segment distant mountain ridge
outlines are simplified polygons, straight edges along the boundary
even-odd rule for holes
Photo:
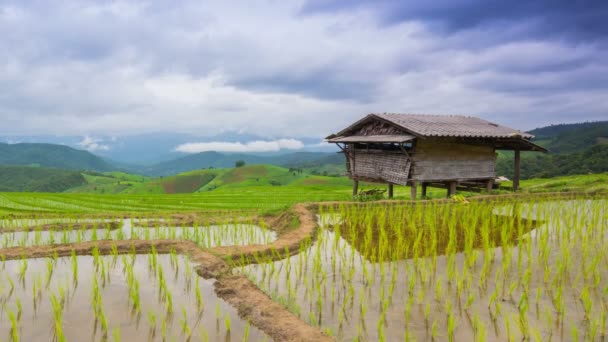
[[[47,167],[74,170],[82,170],[109,171],[117,168],[101,158],[87,151],[79,150],[63,145],[39,143],[24,143],[10,144],[0,143],[0,165],[23,165]]]
[[[168,176],[190,171],[212,168],[233,168],[237,160],[244,160],[246,165],[261,164],[280,166],[291,168],[314,168],[317,174],[341,174],[344,166],[344,155],[333,152],[307,152],[303,151],[293,152],[285,151],[273,153],[235,153],[203,152],[182,156],[175,159],[147,165],[139,165],[132,163],[117,162],[100,157],[90,152],[58,144],[34,143],[22,143],[10,144],[0,143],[0,165],[11,165],[32,166],[70,170],[85,170],[101,172],[126,170],[127,172],[155,176]],[[535,142],[547,148],[550,154],[524,153],[522,163],[522,178],[539,177],[548,177],[560,175],[603,172],[608,171],[608,161],[606,156],[608,148],[608,121],[565,124],[543,127],[528,131],[536,136]],[[512,176],[512,157],[507,153],[500,152],[496,171],[500,175]],[[157,150],[154,146],[150,146],[149,151]]]
[[[527,132],[535,136],[535,140],[540,144],[547,148],[553,153],[579,152],[587,148],[597,145],[603,145],[608,144],[608,121],[600,121],[596,122],[588,122],[572,124],[565,124],[553,125],[535,129]]]
[[[236,154],[228,154],[210,151],[198,153],[186,156],[173,160],[160,163],[140,169],[141,173],[152,176],[167,176],[199,169],[210,168],[229,168],[234,167],[237,161],[242,160],[248,165],[255,164],[264,164],[293,167],[308,166],[312,164],[335,163],[343,163],[343,157],[335,153],[319,152],[295,152],[276,155],[261,155],[240,153]]]
[[[535,129],[527,132],[536,136],[534,142],[548,149],[549,154],[535,153],[522,153],[521,176],[524,179],[542,177],[542,178],[577,174],[600,173],[608,171],[608,121],[553,125]],[[512,178],[513,170],[513,160],[510,153],[500,153],[497,162],[496,170],[498,175],[505,175]]]

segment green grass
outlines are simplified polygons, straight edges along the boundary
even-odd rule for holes
[[[150,177],[119,172],[108,172],[104,173],[84,172],[82,175],[86,181],[86,184],[68,189],[66,192],[71,193],[87,193],[108,194],[127,193],[132,189],[146,184],[150,181]]]
[[[241,210],[260,212],[276,211],[299,202],[340,201],[352,200],[352,183],[347,177],[334,177],[314,176],[307,174],[293,174],[280,167],[268,166],[250,166],[234,169],[199,170],[176,176],[138,182],[134,179],[122,180],[105,176],[87,176],[98,191],[107,187],[108,191],[103,194],[97,193],[0,193],[0,215],[26,213],[115,213],[138,212],[173,212]],[[566,176],[547,179],[522,180],[520,191],[526,193],[568,191],[585,192],[608,191],[608,173],[593,175]],[[200,179],[188,183],[184,180],[211,174],[216,177],[201,188],[199,192],[188,194],[164,194],[167,184],[171,184],[177,189],[181,187],[193,189],[200,185]],[[410,198],[410,187],[395,186],[395,200],[406,200]],[[428,188],[428,198],[444,198],[447,193],[444,189]],[[384,189],[385,185],[362,183],[359,190],[376,188]],[[109,189],[118,189],[117,182],[126,188],[123,193],[110,193]],[[280,182],[286,185],[271,185],[270,181]],[[458,193],[470,197],[476,193]],[[509,193],[508,191],[500,190],[495,193]],[[217,187],[212,190],[208,187],[212,184]],[[124,193],[130,191],[139,193]]]
[[[589,192],[608,191],[608,173],[600,173],[602,174],[579,175],[555,177],[553,178],[540,178],[525,180],[521,182],[521,191],[533,193],[540,192],[565,192]],[[512,186],[512,182],[505,182],[504,186]]]

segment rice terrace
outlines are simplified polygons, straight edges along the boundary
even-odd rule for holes
[[[512,129],[473,118],[393,115],[390,122],[373,113],[327,141],[343,143],[346,177],[318,176],[293,168],[237,163],[236,168],[199,170],[160,179],[113,173],[87,174],[92,180],[118,178],[118,189],[140,189],[141,193],[92,194],[90,184],[61,193],[4,192],[0,194],[0,300],[0,339],[8,341],[380,341],[579,341],[605,341],[608,321],[608,217],[607,174],[523,180],[519,185],[520,149],[548,151]],[[514,149],[515,179],[511,182],[496,178],[494,165],[498,149]],[[412,122],[428,119],[424,129],[444,131],[418,136]],[[148,193],[151,189],[172,190],[166,194]],[[388,183],[388,196],[377,186]],[[135,184],[125,188],[120,182]]]
[[[0,342],[331,342],[584,342],[608,342],[608,1],[386,0],[179,0],[122,0],[0,1]]]

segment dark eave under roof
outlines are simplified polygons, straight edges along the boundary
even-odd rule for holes
[[[368,136],[353,136],[339,137],[329,138],[327,142],[334,143],[402,143],[410,141],[417,137],[410,135],[370,135]]]

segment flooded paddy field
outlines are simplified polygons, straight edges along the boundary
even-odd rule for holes
[[[233,272],[247,276],[268,294],[311,325],[318,326],[339,341],[428,341],[520,341],[524,339],[541,341],[601,341],[607,339],[608,291],[608,202],[604,200],[537,201],[529,204],[516,201],[497,204],[485,202],[405,205],[343,205],[319,207],[320,229],[314,242],[300,248],[299,253],[277,262],[260,256],[257,264],[241,266],[236,260]]]
[[[185,216],[126,218],[9,218],[0,222],[0,341],[261,341],[273,339],[277,341],[505,341],[531,340],[556,341],[602,341],[608,338],[608,220],[606,199],[571,198],[564,200],[441,201],[315,204],[297,206],[276,216],[216,219],[203,222]]]
[[[265,244],[276,240],[276,233],[253,224],[240,223],[204,226],[169,226],[157,221],[155,225],[150,225],[138,220],[125,219],[120,221],[105,221],[98,222],[92,221],[84,223],[80,222],[67,224],[58,222],[52,223],[38,223],[38,225],[20,226],[16,222],[12,222],[10,227],[6,227],[0,230],[0,248],[35,246],[85,242],[85,241],[138,239],[149,240],[172,239],[182,239],[192,241],[203,248],[231,245]]]
[[[218,341],[269,340],[262,332],[239,318],[235,309],[214,295],[213,280],[206,280],[198,276],[187,258],[173,254],[82,256],[15,260],[2,262],[0,266],[0,300],[2,307],[0,318],[0,341],[119,341],[163,341]]]

